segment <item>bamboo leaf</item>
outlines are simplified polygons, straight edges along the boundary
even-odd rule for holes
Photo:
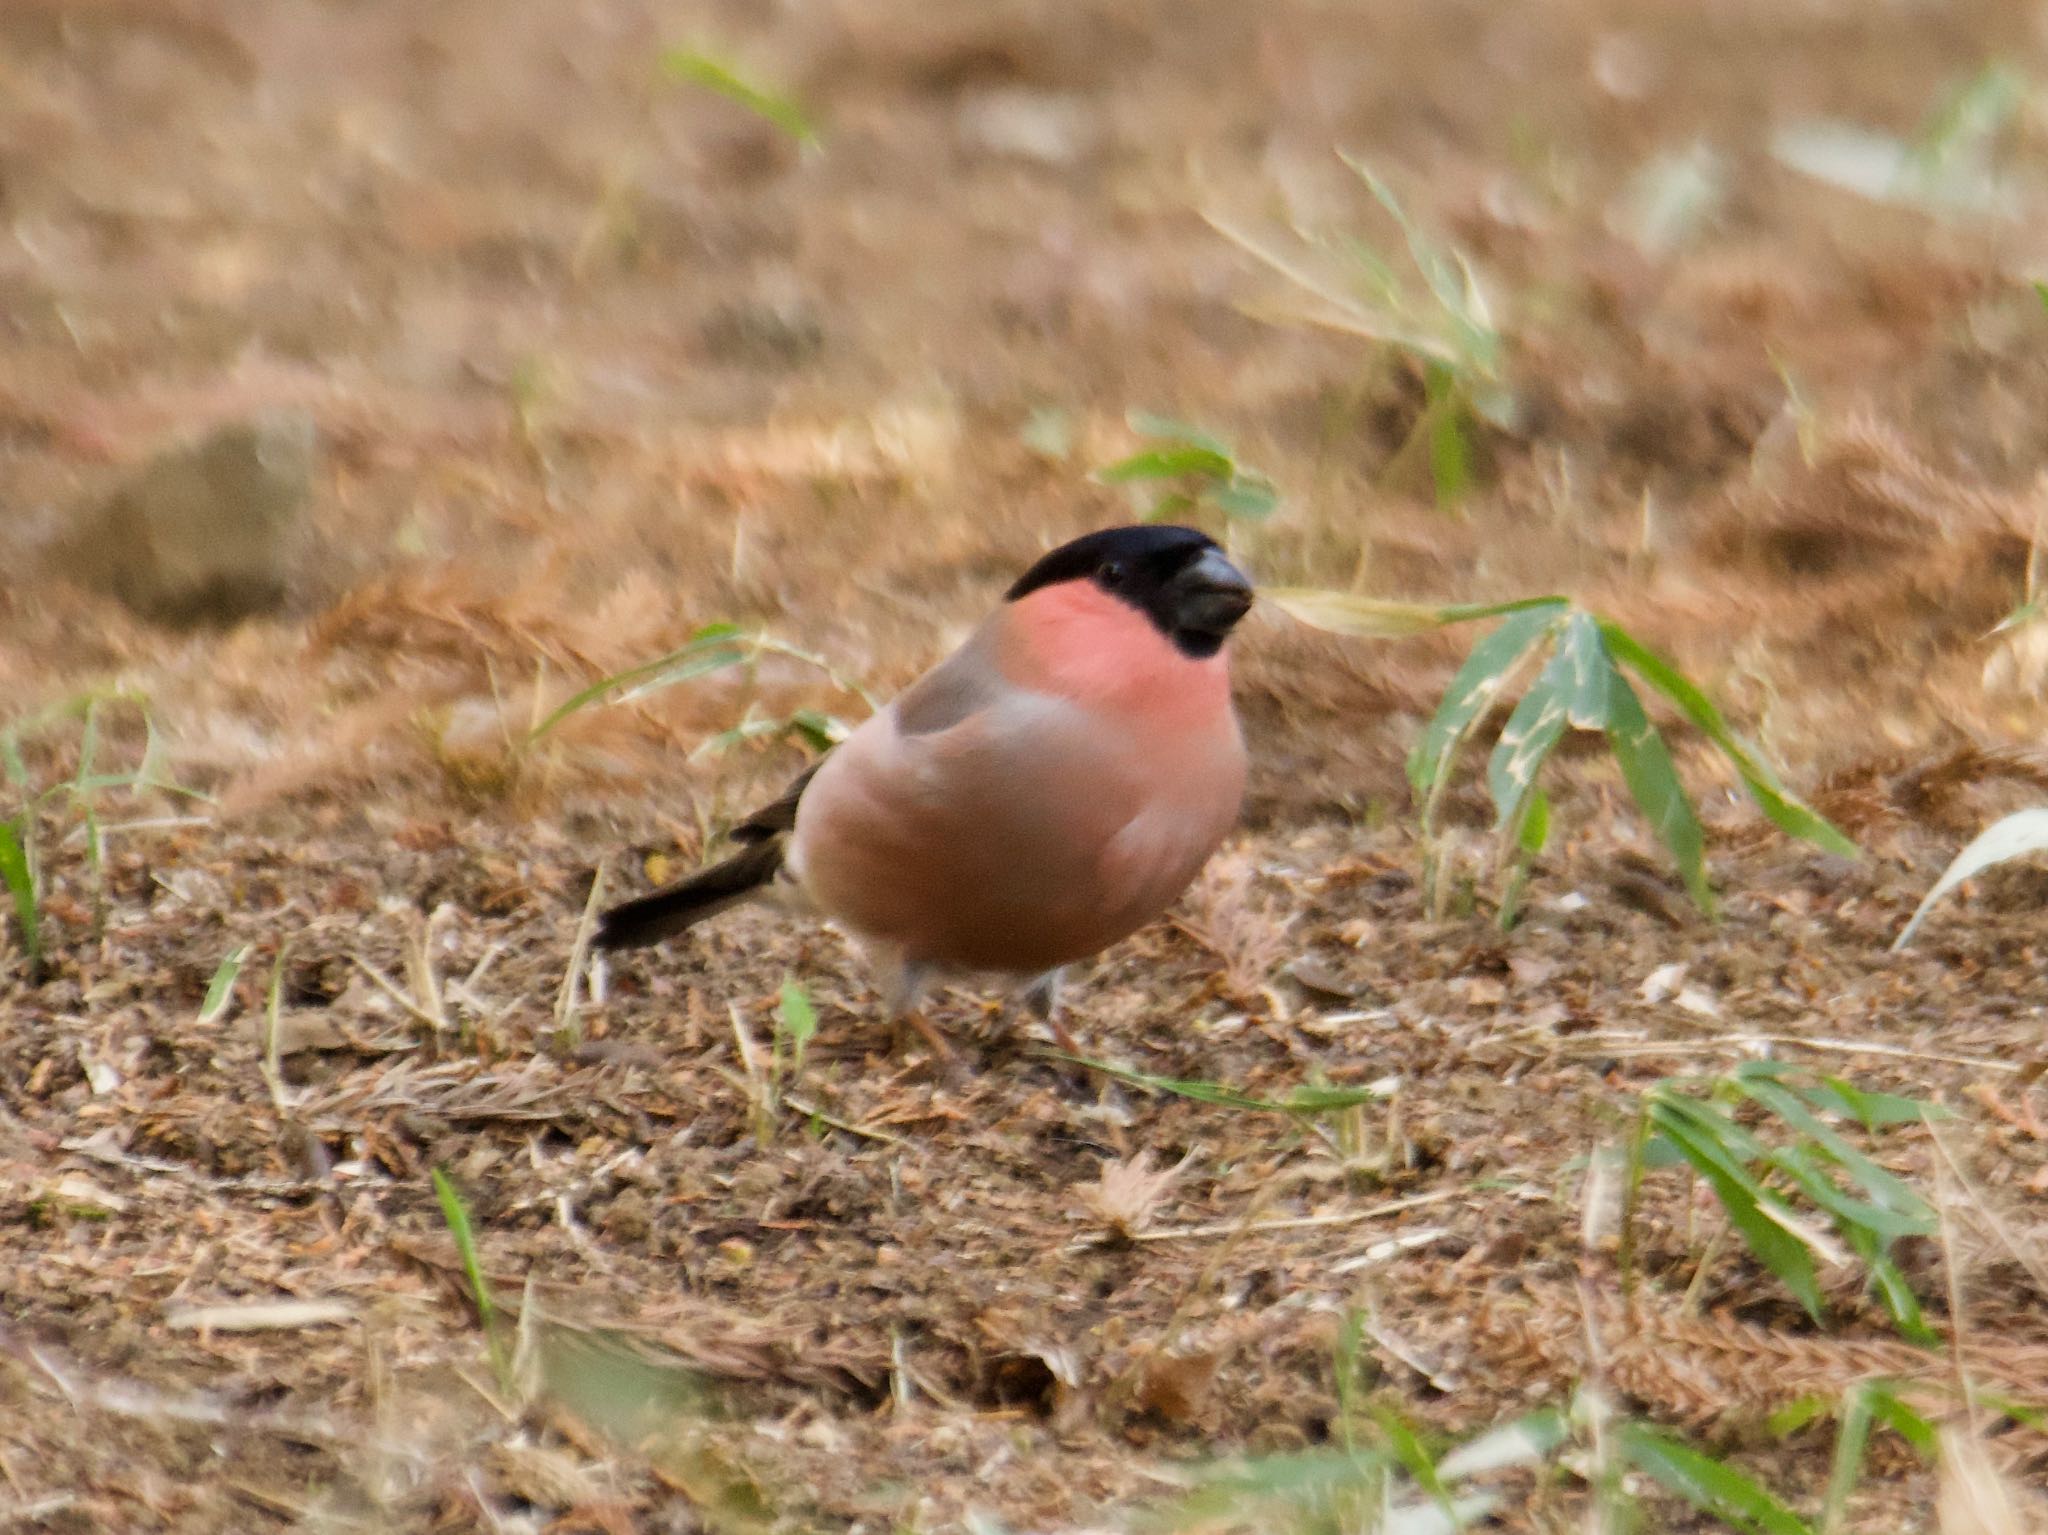
[[[1490,604],[1454,604],[1389,600],[1324,589],[1279,587],[1261,589],[1260,598],[1280,608],[1298,621],[1332,633],[1365,638],[1400,638],[1482,618],[1538,613],[1542,621],[1528,620],[1522,641],[1506,658],[1510,662],[1520,655],[1543,629],[1556,622],[1568,608],[1564,597],[1548,596]],[[1493,636],[1479,643],[1485,647]]]
[[[1891,947],[1895,953],[1908,944],[1934,906],[1961,883],[1988,868],[2048,848],[2048,808],[2033,808],[2014,813],[1996,821],[1962,849],[1923,899]]]
[[[1499,695],[1521,657],[1555,628],[1566,609],[1560,600],[1512,612],[1474,647],[1447,689],[1408,762],[1408,776],[1417,793],[1424,793],[1441,779],[1461,742]]]
[[[1232,460],[1225,454],[1195,444],[1146,450],[1095,471],[1093,478],[1100,483],[1113,485],[1137,481],[1195,476],[1228,482],[1233,472]]]
[[[1602,619],[1600,627],[1607,648],[1615,661],[1636,671],[1648,683],[1672,702],[1686,719],[1710,738],[1740,775],[1752,799],[1771,821],[1789,834],[1841,856],[1856,858],[1859,850],[1849,838],[1786,790],[1765,761],[1734,734],[1711,699],[1667,660],[1639,642],[1617,624]]]
[[[1751,1478],[1640,1422],[1624,1422],[1615,1428],[1619,1448],[1638,1469],[1700,1510],[1734,1525],[1739,1529],[1769,1535],[1813,1535],[1812,1528]]]
[[[1607,731],[1615,756],[1630,790],[1654,833],[1671,853],[1696,905],[1710,916],[1715,910],[1714,897],[1706,876],[1704,860],[1704,834],[1663,739],[1642,708],[1634,689],[1619,671],[1613,671],[1609,693]]]
[[[1709,1182],[1729,1219],[1757,1259],[1781,1280],[1817,1321],[1824,1312],[1810,1240],[1786,1227],[1783,1211],[1767,1211],[1768,1194],[1747,1168],[1686,1115],[1658,1112],[1671,1107],[1672,1099],[1651,1104],[1651,1122]]]
[[[1487,763],[1487,785],[1497,811],[1497,827],[1513,825],[1543,763],[1561,738],[1568,721],[1566,705],[1557,685],[1562,657],[1561,649],[1548,663],[1517,704],[1502,729]]]

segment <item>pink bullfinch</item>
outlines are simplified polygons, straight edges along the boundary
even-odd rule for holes
[[[650,944],[753,896],[781,896],[837,922],[870,957],[891,1015],[913,1023],[943,1059],[951,1054],[914,1008],[933,972],[995,973],[1025,984],[1025,998],[1070,1050],[1073,1044],[1054,1017],[1060,969],[1115,944],[1158,916],[1179,896],[1238,821],[1247,759],[1229,691],[1225,640],[1254,600],[1251,584],[1209,536],[1188,527],[1144,525],[1100,530],[1055,549],[1032,566],[960,648],[897,696],[767,806],[732,829],[738,853],[673,885],[605,912],[594,941],[606,950]]]

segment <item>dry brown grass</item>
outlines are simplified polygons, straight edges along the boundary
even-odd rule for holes
[[[1884,948],[1957,837],[2042,786],[2040,630],[1984,639],[2026,589],[2048,456],[2038,311],[1994,231],[1930,228],[1805,185],[1761,153],[1774,111],[1828,111],[1901,127],[1985,58],[2033,46],[2017,6],[1977,3],[1871,15],[1573,1],[1548,7],[1005,3],[946,21],[909,2],[753,11],[486,3],[259,10],[37,3],[0,15],[0,459],[0,721],[114,677],[147,695],[181,777],[216,794],[206,822],[116,835],[103,933],[75,841],[52,844],[48,981],[0,959],[0,1520],[56,1529],[636,1528],[953,1528],[976,1506],[1023,1530],[1108,1522],[1159,1494],[1161,1461],[1307,1446],[1329,1433],[1331,1315],[1370,1303],[1376,1388],[1433,1433],[1478,1429],[1599,1369],[1627,1409],[1695,1429],[1796,1499],[1825,1478],[1825,1436],[1762,1443],[1763,1414],[1878,1371],[1944,1389],[1954,1362],[1907,1354],[1845,1282],[1826,1332],[1725,1254],[1698,1280],[1688,1212],[1650,1200],[1635,1310],[1579,1248],[1569,1169],[1658,1076],[1770,1046],[1949,1103],[1972,1198],[1945,1250],[1969,1297],[1956,1354],[1987,1388],[2048,1393],[2048,1316],[2021,1260],[2048,1157],[2023,1088],[2037,1068],[2037,893],[2024,872],[1991,880],[1920,953]],[[558,1006],[595,866],[684,859],[801,755],[787,744],[691,755],[749,708],[862,707],[786,657],[524,734],[574,690],[725,620],[775,633],[886,695],[947,649],[1036,550],[1128,510],[1084,471],[1126,450],[1131,406],[1213,423],[1288,493],[1283,516],[1235,538],[1261,574],[1445,599],[1566,589],[1679,656],[1872,851],[1854,868],[1785,848],[1705,794],[1730,910],[1722,927],[1686,926],[1605,768],[1565,762],[1570,833],[1546,854],[1521,931],[1420,920],[1401,760],[1466,638],[1351,646],[1261,615],[1236,658],[1256,774],[1246,834],[1176,915],[1085,977],[1071,1022],[1097,1052],[1148,1072],[1280,1095],[1308,1080],[1398,1085],[1331,1136],[1070,1076],[961,996],[940,1009],[979,1065],[965,1086],[935,1083],[872,1029],[865,980],[834,940],[752,915],[611,974],[564,1038]],[[1514,339],[1526,421],[1479,444],[1487,487],[1449,518],[1382,473],[1422,405],[1415,371],[1344,341],[1250,322],[1255,276],[1199,226],[1197,205],[1289,203],[1343,221],[1331,144],[1361,150],[1482,265]],[[306,567],[284,612],[220,635],[159,633],[54,569],[63,511],[167,438],[272,405],[307,410],[326,442]],[[1740,175],[1722,225],[1654,260],[1618,243],[1605,212],[1647,154],[1700,135],[1730,151]],[[819,114],[826,147],[805,157],[724,101],[654,82],[658,49],[703,36]],[[1941,1472],[1894,1453],[1875,1469],[1884,1517],[2000,1530],[1994,1483],[1957,1438]],[[443,1165],[472,1199],[487,1271],[525,1349],[511,1387],[493,1378],[426,1181]],[[732,1019],[761,1041],[785,976],[813,986],[824,1029],[767,1123],[745,1094]],[[986,140],[988,94],[1078,114],[1089,131],[1036,157]],[[1720,1004],[1718,1022],[1644,997],[1643,977],[1678,961]],[[261,984],[287,940],[276,1080],[265,1082]],[[195,1021],[223,953],[253,950],[228,1018]],[[1067,415],[1074,452],[1049,460],[1016,434],[1045,405]],[[1913,1269],[1946,1327],[1940,1263]]]

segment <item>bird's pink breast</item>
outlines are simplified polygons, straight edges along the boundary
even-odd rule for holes
[[[1182,654],[1141,611],[1088,582],[1073,581],[1043,588],[1015,601],[1006,611],[1006,643],[1001,647],[1000,664],[1013,682],[1167,733],[1198,731],[1207,725],[1226,726],[1231,721],[1228,667],[1223,651],[1202,660]]]

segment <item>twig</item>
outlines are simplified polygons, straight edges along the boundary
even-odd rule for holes
[[[351,954],[351,962],[413,1018],[433,1029],[438,1030],[445,1026],[434,1014],[424,1009],[393,982],[360,956]]]
[[[807,1101],[785,1093],[782,1100],[786,1106],[805,1116],[837,1130],[884,1144],[898,1145],[903,1143],[902,1138],[881,1130],[851,1123],[832,1116]]]
[[[1643,1037],[1636,1030],[1617,1033],[1597,1033],[1574,1036],[1574,1046],[1606,1044],[1610,1048],[1592,1049],[1575,1048],[1572,1054],[1613,1057],[1701,1054],[1726,1054],[1741,1048],[1763,1045],[1797,1047],[1822,1052],[1890,1058],[1952,1065],[2011,1074],[2023,1071],[2023,1063],[1997,1059],[1919,1050],[1877,1042],[1863,1042],[1823,1037],[1764,1034],[1723,1035],[1712,1039],[1692,1041],[1647,1042],[1631,1046],[1618,1044],[1619,1040],[1639,1041]]]
[[[555,1020],[558,1039],[568,1041],[573,1037],[581,978],[600,906],[605,879],[606,864],[601,860],[595,869],[589,894],[572,943],[571,952],[556,1001]]]
[[[1208,1225],[1153,1229],[1132,1234],[1130,1240],[1137,1242],[1206,1238],[1244,1233],[1249,1234],[1351,1225],[1410,1209],[1464,1197],[1465,1190],[1444,1190],[1388,1201],[1362,1210],[1310,1216],[1283,1218],[1247,1225],[1240,1221],[1219,1222]],[[1089,1241],[1070,1244],[1068,1251],[1084,1250],[1096,1244]]]

